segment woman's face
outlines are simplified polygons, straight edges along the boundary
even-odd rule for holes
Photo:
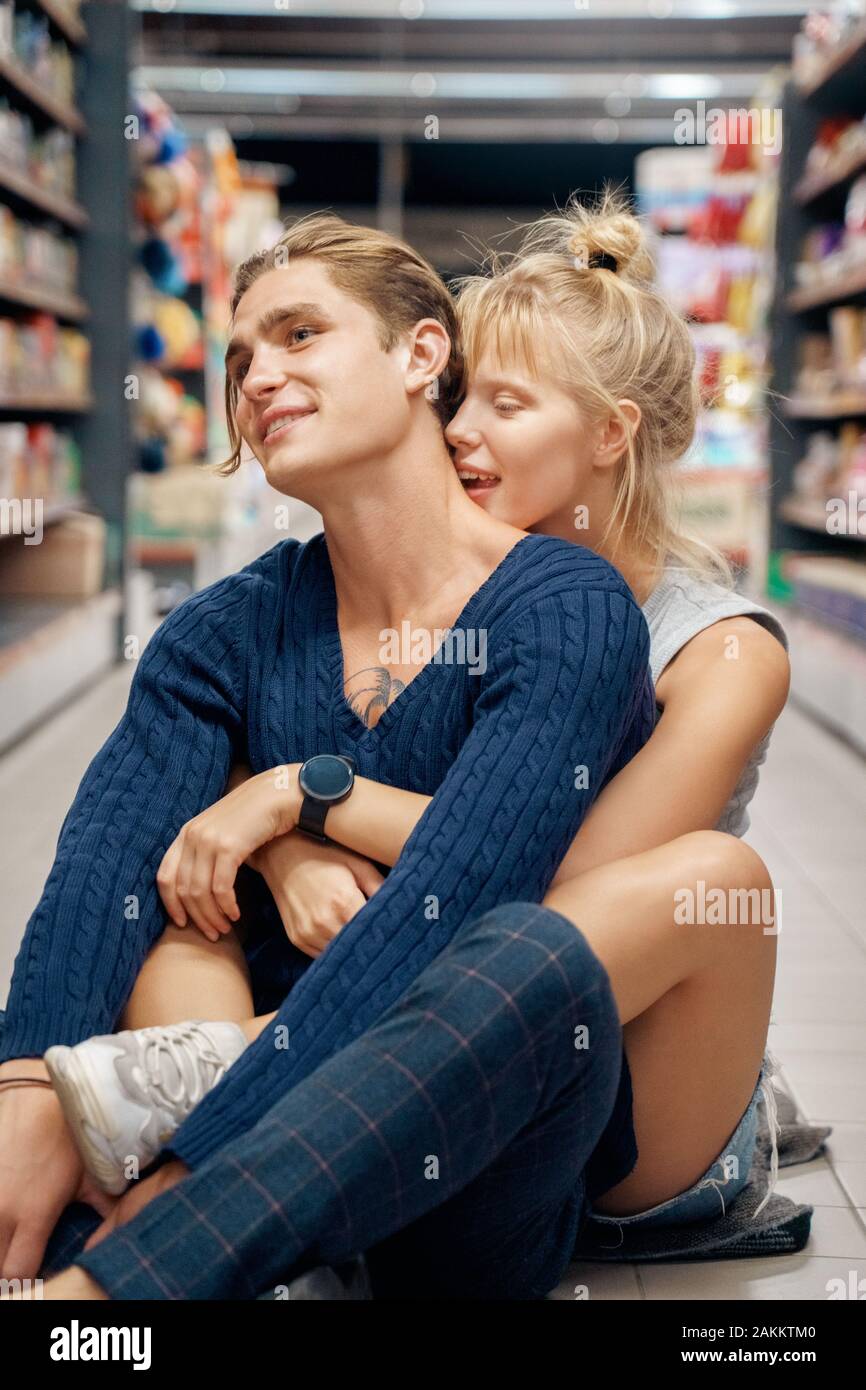
[[[493,516],[518,528],[558,532],[584,544],[591,543],[587,531],[574,532],[576,507],[590,507],[599,501],[599,480],[593,468],[594,434],[574,400],[549,379],[535,378],[513,365],[504,366],[491,355],[484,355],[470,381],[462,404],[445,431],[446,439],[453,452],[453,461],[468,496]]]

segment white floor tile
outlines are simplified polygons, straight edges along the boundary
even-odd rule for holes
[[[862,1162],[838,1162],[834,1164],[834,1170],[839,1182],[845,1191],[851,1203],[861,1210],[866,1207],[866,1161]]]
[[[832,1294],[857,1286],[857,1281],[866,1280],[866,1260],[817,1256],[810,1253],[802,1252],[796,1255],[774,1257],[765,1259],[721,1261],[705,1266],[694,1263],[671,1265],[646,1264],[641,1266],[640,1279],[648,1300],[703,1301],[707,1300],[734,1301],[829,1300]]]
[[[634,1265],[610,1265],[600,1262],[579,1262],[571,1266],[566,1276],[548,1298],[559,1301],[604,1301],[619,1300],[640,1301],[643,1297]]]

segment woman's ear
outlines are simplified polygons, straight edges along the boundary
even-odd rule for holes
[[[414,394],[431,386],[447,366],[451,352],[451,339],[446,329],[437,320],[429,318],[420,321],[414,325],[409,338],[409,354],[406,367],[406,386],[409,393]]]
[[[627,452],[629,441],[634,439],[641,421],[642,413],[639,406],[631,399],[625,398],[617,402],[621,414],[610,414],[602,424],[599,430],[594,460],[594,464],[599,467],[611,467]]]

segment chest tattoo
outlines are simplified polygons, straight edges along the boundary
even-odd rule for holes
[[[361,669],[346,680],[344,688],[345,698],[356,716],[370,728],[375,724],[382,713],[399,695],[405,688],[405,683],[398,679],[393,678],[386,667],[375,666]]]

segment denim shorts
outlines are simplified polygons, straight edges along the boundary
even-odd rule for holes
[[[641,1229],[682,1225],[723,1215],[730,1204],[748,1182],[757,1139],[758,1125],[758,1106],[762,1099],[766,1105],[772,1145],[771,1182],[755,1216],[762,1209],[772,1192],[778,1167],[776,1132],[775,1098],[770,1079],[779,1066],[775,1058],[767,1052],[751,1099],[737,1126],[717,1158],[697,1181],[685,1191],[646,1211],[624,1216],[605,1215],[594,1210],[590,1212],[593,1222]]]

